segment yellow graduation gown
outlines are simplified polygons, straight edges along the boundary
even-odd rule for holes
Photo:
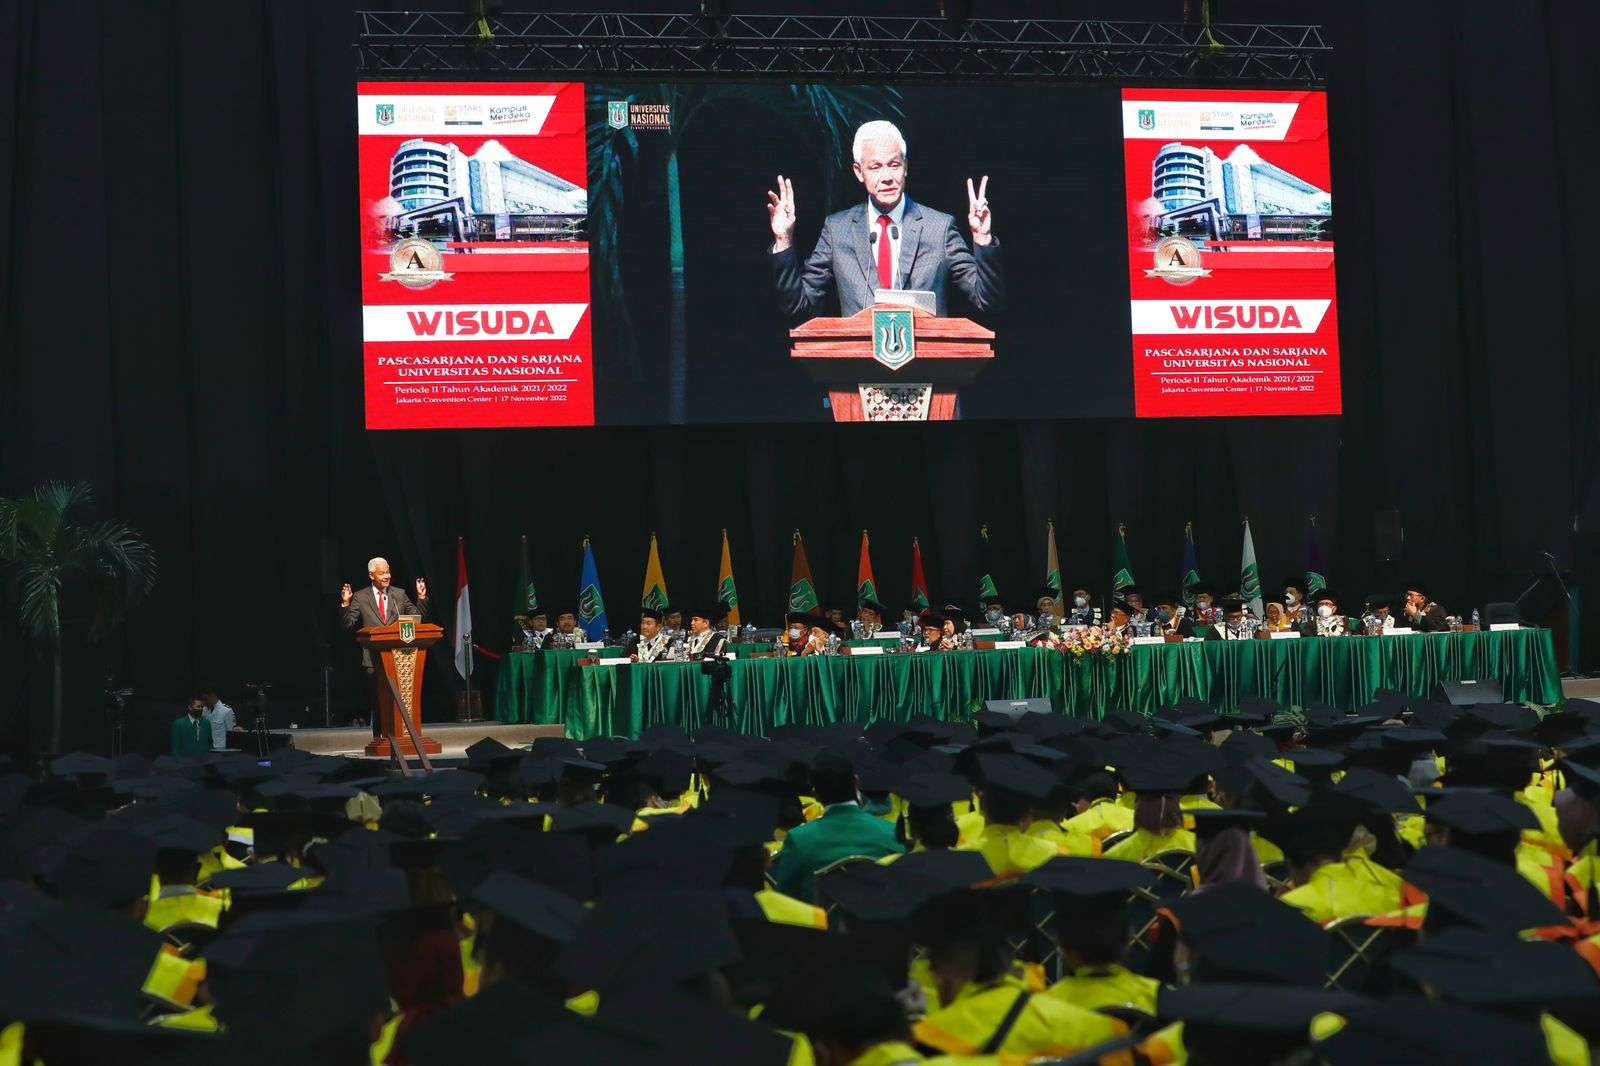
[[[1099,799],[1084,811],[1066,820],[1065,827],[1069,832],[1083,832],[1101,841],[1112,834],[1133,830],[1133,810],[1110,799]]]
[[[1193,831],[1179,828],[1164,834],[1157,834],[1144,829],[1138,829],[1105,852],[1105,858],[1139,862],[1144,862],[1155,856],[1174,851],[1192,854],[1196,848],[1196,840]]]
[[[1022,829],[1011,825],[990,824],[985,826],[982,832],[971,844],[963,846],[961,850],[977,851],[987,860],[996,878],[1013,878],[1028,872],[1059,856],[1061,852],[1055,844],[1047,840],[1027,835]]]
[[[1135,1009],[1154,1016],[1160,984],[1156,979],[1138,975],[1117,964],[1081,967],[1049,987],[1045,994],[1083,1008],[1094,1010],[1110,1007]]]
[[[828,925],[826,910],[771,889],[763,889],[755,892],[755,898],[767,920],[772,923],[826,930]]]
[[[1083,830],[1068,830],[1063,825],[1045,820],[1036,820],[1029,825],[1025,831],[1027,836],[1046,841],[1056,846],[1059,852],[1064,855],[1079,857],[1098,857],[1101,851],[1098,840]]]
[[[1323,924],[1348,917],[1382,915],[1398,910],[1402,905],[1403,878],[1362,855],[1349,855],[1341,862],[1326,864],[1313,873],[1307,883],[1284,894],[1280,899],[1300,910],[1313,920]]]
[[[1128,1028],[1121,1021],[1043,994],[1031,995],[998,1049],[1000,1053],[1037,1056],[1066,1056],[1125,1035]],[[998,1030],[1020,996],[1030,994],[1009,980],[964,991],[953,1004],[931,1013],[913,1027],[913,1035],[920,1044],[951,1055],[978,1055]]]

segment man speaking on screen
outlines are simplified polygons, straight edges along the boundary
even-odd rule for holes
[[[792,243],[798,206],[792,181],[778,175],[778,190],[768,192],[768,210],[773,241],[769,255],[781,304],[792,318],[809,317],[822,312],[830,287],[837,293],[841,316],[849,317],[873,304],[875,289],[932,291],[938,315],[946,314],[947,286],[953,282],[979,312],[997,309],[1004,299],[999,240],[992,234],[992,216],[986,196],[988,178],[984,175],[976,186],[967,179],[969,248],[951,215],[924,206],[906,195],[908,145],[892,122],[877,120],[862,124],[853,140],[853,172],[868,194],[866,203],[827,216],[812,254],[803,263]]]

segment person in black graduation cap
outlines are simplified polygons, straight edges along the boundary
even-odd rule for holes
[[[671,636],[663,627],[663,612],[652,607],[645,607],[641,611],[638,633],[631,637],[623,649],[627,657],[638,663],[652,663],[664,661],[671,644]]]
[[[1221,618],[1206,627],[1202,634],[1206,640],[1234,640],[1253,639],[1255,627],[1250,615],[1246,612],[1243,600],[1236,596],[1230,596],[1223,599],[1219,607]]]
[[[1409,626],[1417,632],[1426,633],[1445,632],[1450,628],[1444,609],[1428,597],[1424,583],[1413,581],[1407,585],[1403,612]]]
[[[686,645],[690,660],[701,661],[722,657],[726,646],[726,637],[714,628],[717,621],[726,616],[726,608],[719,605],[715,607],[695,607],[688,612],[689,628]]]
[[[1134,973],[1121,964],[1129,936],[1128,902],[1133,891],[1150,888],[1158,878],[1154,872],[1135,865],[1078,858],[1058,858],[1024,877],[1022,882],[1052,896],[1054,920],[1049,929],[1061,954],[1063,976],[1048,988],[1046,994],[1083,1008],[1104,1011],[1127,1020],[1134,1014],[1153,1015],[1160,981]]]
[[[1187,638],[1194,635],[1194,627],[1192,622],[1187,616],[1188,612],[1183,604],[1180,592],[1175,589],[1167,589],[1158,593],[1152,620],[1158,623],[1162,634],[1179,636]]]
[[[815,872],[840,859],[858,855],[876,859],[905,850],[895,838],[893,825],[861,809],[857,774],[854,766],[840,754],[824,753],[811,766],[811,792],[824,807],[823,816],[790,831],[771,871],[775,887],[782,893],[808,902],[814,898]]]

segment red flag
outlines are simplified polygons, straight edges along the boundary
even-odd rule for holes
[[[927,609],[930,605],[919,539],[913,538],[913,553],[911,587],[912,591],[911,603],[919,609]]]

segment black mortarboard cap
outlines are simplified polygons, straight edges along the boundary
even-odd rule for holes
[[[1170,904],[1182,935],[1199,955],[1203,969],[1196,972],[1196,979],[1213,980],[1261,979],[1299,985],[1322,985],[1330,948],[1326,933],[1300,911],[1245,882],[1227,882],[1190,896],[1181,897]]]
[[[1544,941],[1526,941],[1505,932],[1493,933],[1459,927],[1433,932],[1422,943],[1390,955],[1388,964],[1452,1001],[1484,1007],[1600,1001],[1600,982],[1591,966],[1567,944]]]
[[[641,619],[648,618],[658,622],[662,621],[664,617],[664,612],[655,608],[647,607],[642,607],[640,613]]]
[[[1530,808],[1510,797],[1487,791],[1463,789],[1430,789],[1423,792],[1429,799],[1426,811],[1427,820],[1439,823],[1466,834],[1489,834],[1537,830],[1540,823]]]
[[[603,995],[595,1021],[617,1032],[625,1033],[650,1049],[642,1056],[629,1056],[627,1061],[652,1061],[652,1053],[664,1060],[669,1058],[702,1062],[738,1063],[742,1066],[786,1066],[794,1049],[793,1041],[768,1026],[746,1019],[718,1004],[677,991],[633,986],[614,989]],[[590,1058],[583,1061],[597,1062],[606,1060]]]
[[[116,761],[102,756],[80,751],[66,754],[51,761],[49,768],[52,774],[59,777],[97,775],[109,777],[115,774],[118,768]]]
[[[1349,993],[1296,986],[1273,987],[1256,984],[1196,983],[1160,989],[1156,1011],[1162,1019],[1182,1020],[1187,1024],[1275,1032],[1296,1032],[1309,1034],[1310,1025],[1317,1015],[1326,1013],[1346,1014],[1370,1004],[1371,1000]]]
[[[908,920],[922,904],[936,896],[992,879],[993,871],[981,854],[971,851],[931,850],[907,854],[888,865],[866,862],[846,864],[818,880],[818,895],[836,904],[845,914],[867,922],[890,922]]]
[[[505,921],[528,933],[556,943],[564,944],[570,942],[585,913],[584,905],[543,885],[504,871],[495,871],[475,887],[468,897],[469,910],[472,905],[484,906],[495,912],[497,922]]]
[[[1258,756],[1270,759],[1277,757],[1278,747],[1276,743],[1262,734],[1245,730],[1235,730],[1223,741],[1218,750],[1226,764],[1239,764]]]
[[[1392,813],[1417,813],[1421,808],[1408,786],[1396,776],[1363,767],[1351,767],[1333,787],[1334,791],[1367,808]]]
[[[1063,856],[1051,860],[1020,878],[1020,883],[1054,894],[1078,897],[1093,897],[1109,895],[1126,896],[1140,889],[1149,888],[1160,876],[1139,864],[1122,862],[1109,862],[1099,859]]]
[[[1547,1066],[1551,1059],[1538,1024],[1456,1004],[1399,996],[1369,1004],[1365,1009],[1350,1012],[1345,1027],[1317,1045],[1317,1056],[1329,1066],[1411,1066],[1425,1062],[1479,1062],[1507,1066]]]
[[[1191,822],[1198,839],[1205,840],[1230,829],[1242,829],[1248,832],[1262,830],[1269,817],[1263,812],[1245,809],[1226,809],[1220,810],[1200,809],[1185,813],[1186,821]]]
[[[1054,776],[1023,756],[985,753],[977,756],[977,768],[985,787],[996,789],[1031,799],[1044,799],[1056,788],[1056,780]]]
[[[1489,931],[1519,932],[1524,930],[1566,924],[1566,916],[1537,888],[1522,877],[1514,867],[1458,848],[1426,846],[1415,853],[1401,872],[1407,881],[1429,895],[1428,924],[1436,924],[1437,919]]]
[[[1236,797],[1243,797],[1258,788],[1280,804],[1288,806],[1299,806],[1308,803],[1311,796],[1310,783],[1306,778],[1288,771],[1265,757],[1256,756],[1236,766],[1225,767],[1216,772],[1217,783],[1224,793]]]
[[[557,961],[557,971],[574,988],[602,990],[630,984],[664,986],[712,972],[739,959],[739,948],[721,893],[673,892],[653,894],[648,906],[639,906],[636,900],[624,897],[599,906],[587,914]]]
[[[60,898],[107,905],[122,904],[148,894],[158,848],[155,843],[127,826],[96,823],[75,831],[43,872],[44,879],[53,894]]]
[[[908,775],[894,790],[911,808],[935,808],[944,807],[971,797],[971,787],[965,779],[955,774],[930,772]]]

